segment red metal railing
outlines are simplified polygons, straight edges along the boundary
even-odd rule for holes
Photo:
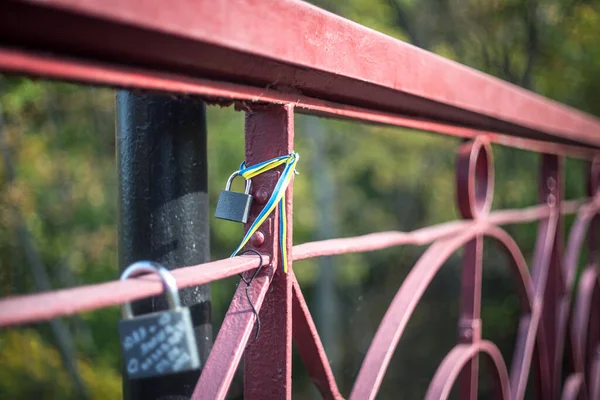
[[[491,373],[501,398],[523,399],[532,366],[539,398],[600,399],[600,288],[596,256],[600,183],[600,120],[404,43],[382,35],[298,1],[233,0],[228,2],[178,0],[163,8],[137,0],[31,0],[0,3],[0,70],[98,84],[201,96],[209,102],[234,105],[246,113],[246,161],[248,165],[293,151],[295,112],[300,112],[408,127],[468,138],[458,149],[456,168],[457,204],[463,219],[410,232],[383,232],[352,238],[336,239],[291,246],[291,230],[286,238],[290,267],[294,260],[413,244],[429,246],[399,288],[384,317],[366,355],[349,398],[374,399],[395,348],[422,294],[446,260],[459,249],[464,247],[458,343],[442,361],[426,393],[429,399],[446,398],[456,382],[463,398],[476,398],[480,353],[491,359]],[[195,390],[194,398],[223,398],[243,353],[246,398],[291,398],[291,343],[293,338],[311,377],[325,398],[342,398],[293,270],[287,276],[279,270],[278,218],[286,218],[291,228],[292,188],[287,192],[287,216],[272,215],[261,228],[263,238],[250,241],[253,247],[267,255],[265,265],[249,292],[261,316],[263,330],[257,340],[248,341],[256,321],[241,286],[236,293]],[[0,300],[0,326],[26,323],[113,305],[161,293],[161,283],[151,276]],[[508,368],[495,344],[481,338],[481,278],[483,237],[492,237],[508,255],[521,306],[519,326],[512,364]],[[491,142],[541,153],[542,163],[539,179],[539,204],[527,209],[490,212],[494,180]],[[256,269],[258,257],[244,256],[175,270],[178,287],[193,286]],[[590,160],[588,197],[577,201],[563,201],[563,156]],[[530,270],[516,242],[500,225],[538,221],[538,235]],[[254,179],[252,220],[267,200],[279,175],[275,170]],[[575,277],[587,231],[590,257],[576,288]],[[561,217],[570,213],[577,216],[567,240],[563,244]],[[566,356],[574,367],[563,382],[561,369]]]

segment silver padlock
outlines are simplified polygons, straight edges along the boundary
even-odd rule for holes
[[[239,172],[238,170],[229,177],[225,189],[221,191],[216,208],[215,217],[236,222],[246,223],[247,222],[253,198],[250,194],[251,184],[251,180],[247,178],[244,193],[234,192],[231,191],[231,186],[234,179],[238,176]]]
[[[130,379],[135,379],[194,370],[200,368],[200,363],[196,341],[189,309],[181,307],[177,286],[174,278],[168,270],[162,266],[151,262],[141,261],[131,265],[123,272],[120,279],[124,280],[142,273],[156,273],[161,277],[170,309],[134,317],[130,303],[123,304],[121,309],[123,318],[119,323],[118,328],[126,373]]]

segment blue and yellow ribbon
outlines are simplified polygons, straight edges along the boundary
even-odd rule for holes
[[[280,217],[279,228],[279,241],[283,270],[286,274],[288,270],[286,241],[287,225],[285,210],[285,192],[293,176],[296,171],[295,166],[299,159],[299,155],[294,152],[288,155],[279,157],[259,163],[250,167],[246,167],[244,160],[240,166],[238,174],[247,180],[282,165],[286,165],[278,181],[268,202],[252,224],[239,245],[230,257],[235,257],[247,243],[252,236],[264,222],[278,204],[279,206]]]

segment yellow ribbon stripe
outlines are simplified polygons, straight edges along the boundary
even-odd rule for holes
[[[278,204],[280,213],[279,240],[283,269],[286,274],[288,270],[286,242],[287,230],[287,222],[285,216],[285,192],[294,174],[297,173],[295,167],[300,155],[296,153],[291,153],[290,155],[282,156],[260,163],[250,167],[246,167],[243,161],[237,175],[244,177],[246,180],[282,165],[286,165],[274,189],[268,202],[250,227],[239,245],[230,257],[235,257],[247,243],[252,236],[264,222],[275,208]]]

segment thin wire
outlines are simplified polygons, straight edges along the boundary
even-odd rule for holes
[[[261,327],[261,323],[260,319],[259,314],[252,301],[249,294],[249,290],[250,286],[262,268],[263,264],[263,258],[261,253],[256,250],[252,249],[248,249],[243,251],[238,254],[241,255],[248,253],[253,253],[259,256],[259,265],[250,280],[247,280],[242,274],[238,274],[242,280],[246,285],[245,291],[247,299],[249,303],[256,318],[256,325],[257,327],[255,336],[255,340],[258,338]]]

